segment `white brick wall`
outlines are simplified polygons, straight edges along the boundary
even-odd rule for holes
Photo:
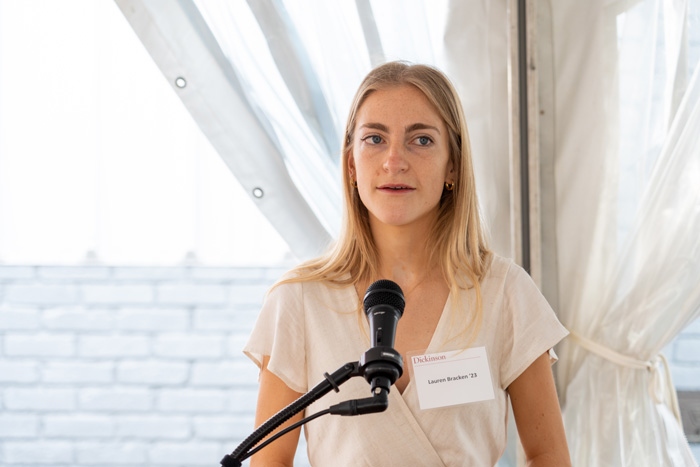
[[[39,418],[37,415],[7,414],[0,414],[0,438],[34,438],[38,436],[39,432]]]
[[[9,411],[10,415],[13,411],[36,412],[61,411],[71,411],[77,409],[76,394],[76,389],[72,388],[58,387],[47,385],[33,387],[18,386],[4,388],[4,409]]]
[[[50,267],[0,266],[0,467],[25,465],[40,466],[182,466],[215,465],[252,431],[257,391],[257,368],[239,352],[252,327],[266,290],[284,270],[259,268],[153,267]]]
[[[674,383],[678,390],[695,391],[700,390],[700,318],[690,325],[668,346],[664,349],[664,353],[669,360]]]
[[[150,359],[152,360],[128,360],[117,363],[116,380],[121,383],[128,384],[141,384],[169,386],[186,384],[190,371],[190,365],[186,362],[176,361],[178,362]]]
[[[33,465],[39,464],[68,465],[72,465],[74,460],[73,449],[75,443],[68,441],[8,441],[3,443],[2,457],[3,465],[12,465],[16,464]]]
[[[75,355],[75,339],[73,335],[67,334],[51,334],[43,332],[37,334],[19,333],[12,333],[8,332],[5,336],[4,341],[4,355],[11,357],[69,357]]]
[[[4,358],[0,362],[0,383],[33,383],[39,381],[39,372],[38,368],[39,364],[34,360],[15,360],[11,361]]]
[[[107,412],[111,413],[128,412],[147,412],[153,410],[154,406],[154,393],[157,389],[152,389],[148,386],[144,385],[140,387],[126,387],[118,385],[111,385],[108,387],[85,387],[80,389],[78,395],[78,403],[80,410],[94,412]]]
[[[45,362],[41,367],[41,380],[46,383],[69,384],[88,384],[92,383],[101,384],[111,384],[114,380],[114,362],[109,361],[105,362],[96,362],[82,361],[75,359],[62,361],[60,360]]]
[[[193,421],[190,417],[184,416],[175,416],[163,414],[161,415],[131,415],[123,416],[121,415],[114,417],[116,426],[116,436],[121,438],[156,439],[174,439],[183,440],[190,439],[193,435]]]
[[[47,414],[43,418],[43,432],[47,437],[56,438],[110,438],[114,436],[115,430],[115,423],[111,416],[107,415],[94,415],[78,414],[70,413],[72,414],[60,415]]]
[[[0,266],[0,467],[21,466],[214,466],[252,431],[257,392],[257,369],[241,352],[268,287],[283,273],[283,269],[179,267],[26,267]],[[684,331],[664,352],[671,361],[674,380],[679,389],[700,390],[700,319]],[[303,439],[295,465],[307,465]]]

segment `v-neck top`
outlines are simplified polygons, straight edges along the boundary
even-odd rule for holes
[[[471,347],[485,347],[495,396],[492,400],[447,407],[421,410],[413,381],[409,382],[402,395],[394,386],[389,395],[389,407],[385,412],[352,417],[325,415],[304,425],[309,460],[313,466],[392,466],[421,465],[430,466],[495,465],[505,449],[508,412],[507,387],[538,357],[549,350],[568,334],[534,283],[524,270],[509,260],[494,255],[488,272],[481,282],[483,320],[479,333]],[[285,283],[273,288],[267,296],[244,353],[260,367],[264,355],[270,357],[268,369],[295,391],[305,393],[323,379],[323,372],[331,373],[346,363],[357,361],[369,347],[369,329],[366,318],[358,313],[359,299],[353,286],[342,287],[324,282]],[[428,349],[408,349],[429,353],[458,349],[444,344],[455,333],[449,328],[464,312],[455,311],[452,303],[474,304],[474,293],[472,289],[461,291],[460,301],[449,295]],[[306,409],[307,416],[346,400],[371,397],[369,385],[363,378],[353,378]],[[404,362],[404,371],[408,371],[408,362]]]

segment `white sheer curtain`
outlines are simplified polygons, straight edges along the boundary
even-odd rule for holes
[[[660,350],[700,313],[700,146],[700,80],[697,69],[688,85],[688,1],[598,2],[592,5],[572,1],[552,2],[559,125],[557,132],[557,207],[560,314],[573,336],[562,348],[558,380],[563,399],[565,424],[575,466],[695,465],[680,424],[673,386]],[[570,45],[585,34],[589,44],[584,48]]]
[[[207,0],[181,0],[170,2],[115,0],[146,47],[215,148],[275,228],[282,234],[295,254],[302,259],[317,255],[336,233],[340,223],[339,150],[347,110],[359,82],[371,67],[388,60],[405,60],[436,65],[450,74],[462,96],[470,127],[482,203],[491,226],[493,244],[498,252],[510,256],[510,191],[508,181],[508,95],[507,72],[508,22],[505,2],[417,1],[413,2],[360,0],[335,2],[316,0],[301,2],[277,0],[226,2]]]

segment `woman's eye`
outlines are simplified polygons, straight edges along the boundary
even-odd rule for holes
[[[379,144],[383,141],[381,137],[377,135],[371,135],[365,138],[365,140],[371,144]]]
[[[432,142],[431,138],[430,138],[426,136],[421,136],[417,138],[418,145],[425,146],[431,143]]]

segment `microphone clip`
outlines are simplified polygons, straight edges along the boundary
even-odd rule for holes
[[[403,360],[401,354],[392,347],[384,346],[375,346],[366,351],[362,356],[359,362],[360,372],[371,386],[372,393],[376,393],[376,388],[381,388],[389,392],[391,386],[400,378],[403,373]]]

